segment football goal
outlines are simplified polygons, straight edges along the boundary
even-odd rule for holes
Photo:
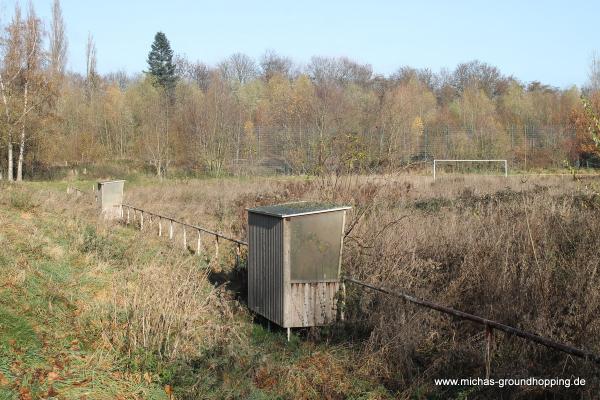
[[[474,171],[480,173],[485,165],[485,169],[490,170],[488,166],[495,166],[506,178],[508,175],[508,167],[507,160],[503,159],[487,159],[478,160],[456,159],[433,159],[433,179],[435,180],[437,175],[439,175],[439,166],[442,165],[451,166],[451,172],[460,172],[468,170],[466,169],[460,170],[459,164],[470,165],[470,171]]]

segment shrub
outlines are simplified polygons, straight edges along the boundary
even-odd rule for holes
[[[23,212],[27,212],[33,210],[37,205],[33,200],[32,196],[30,192],[22,189],[14,189],[10,192],[9,199],[9,205],[13,208]]]

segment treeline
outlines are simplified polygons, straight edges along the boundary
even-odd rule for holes
[[[290,59],[268,50],[258,61],[238,52],[215,66],[174,55],[166,36],[157,34],[148,59],[149,71],[132,77],[120,71],[102,76],[96,70],[97,53],[93,38],[88,39],[85,75],[65,71],[67,42],[60,4],[54,0],[52,21],[40,21],[31,5],[24,16],[18,8],[3,30],[0,76],[1,105],[0,122],[2,155],[0,165],[4,177],[17,179],[56,167],[121,161],[147,169],[161,176],[175,169],[193,173],[253,173],[263,166],[297,173],[317,173],[325,171],[389,171],[436,157],[467,158],[507,158],[520,165],[545,167],[594,160],[597,155],[592,126],[600,108],[596,60],[592,65],[589,88],[558,89],[538,82],[524,83],[485,63],[474,61],[458,65],[454,70],[435,73],[430,70],[403,67],[389,77],[375,74],[370,65],[360,64],[346,58],[313,57],[307,65],[298,65]]]

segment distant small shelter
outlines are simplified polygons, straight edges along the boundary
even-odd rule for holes
[[[120,218],[122,212],[123,196],[123,192],[125,180],[114,180],[112,181],[103,181],[97,183],[96,198],[101,214],[105,216],[106,219]]]
[[[335,321],[337,313],[336,296],[340,286],[340,272],[346,211],[351,207],[311,202],[296,202],[248,209],[248,304],[250,309],[281,326],[287,328],[299,327],[322,326]]]

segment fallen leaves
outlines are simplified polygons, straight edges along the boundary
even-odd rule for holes
[[[55,397],[59,394],[54,388],[51,384],[50,386],[47,393],[47,397]]]
[[[46,379],[47,377],[48,382],[51,383],[55,381],[60,380],[60,378],[59,374],[53,371],[52,371],[48,373]]]
[[[263,367],[259,368],[256,373],[254,377],[255,386],[261,389],[272,389],[277,383],[277,378],[268,368],[263,366]]]
[[[84,379],[73,383],[73,386],[78,387],[83,386],[87,384],[92,381],[92,378],[90,377]]]
[[[25,220],[30,220],[32,219],[32,215],[29,213],[23,212],[25,213],[21,213],[20,217]]]
[[[0,386],[7,386],[11,383],[10,382],[1,371],[0,374]]]
[[[172,385],[165,385],[164,388],[165,392],[167,395],[169,399],[169,400],[173,399],[173,390],[171,386]]]
[[[32,400],[33,398],[29,389],[29,388],[23,386],[19,388],[19,399],[22,400]]]

